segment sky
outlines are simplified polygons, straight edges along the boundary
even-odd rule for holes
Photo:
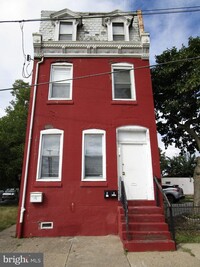
[[[1,12],[0,21],[7,20],[17,20],[36,19],[40,18],[41,10],[47,10],[58,11],[67,8],[73,11],[82,12],[88,11],[93,12],[107,12],[119,9],[123,11],[149,10],[184,7],[200,6],[200,0],[103,0],[99,1],[89,0],[33,0],[0,0]],[[145,31],[150,33],[151,42],[150,55],[150,63],[155,64],[155,55],[161,54],[165,49],[170,49],[174,46],[180,48],[183,44],[187,46],[188,39],[191,35],[193,37],[200,36],[200,12],[188,12],[188,13],[149,15],[143,15]],[[0,46],[1,50],[0,73],[0,89],[13,87],[12,86],[16,79],[22,79],[26,82],[31,82],[31,78],[27,79],[23,79],[22,74],[24,59],[22,45],[22,33],[20,23],[0,23]],[[29,22],[23,24],[24,40],[24,50],[25,54],[30,54],[33,58],[32,33],[39,31],[39,22]],[[0,91],[0,117],[5,116],[5,109],[9,104],[12,99],[11,91]],[[172,146],[167,152],[169,156],[177,154],[177,150]],[[159,146],[164,150],[163,144],[159,140]],[[31,72],[31,68],[28,68],[28,72]]]

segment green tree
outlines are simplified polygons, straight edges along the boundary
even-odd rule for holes
[[[161,172],[163,177],[166,176],[166,171],[168,164],[168,157],[167,157],[165,152],[163,152],[159,147],[160,160],[160,164]]]
[[[21,174],[22,168],[23,157],[25,138],[28,109],[30,93],[30,86],[22,80],[16,80],[13,85],[13,89],[11,93],[14,98],[6,109],[6,115],[0,119],[0,174],[0,188],[11,187],[15,187],[19,186],[19,178]]]
[[[161,165],[161,168],[163,176],[168,177],[192,177],[195,165],[195,155],[185,154],[181,155],[175,156],[171,158],[169,157],[161,158],[161,163],[164,162]]]
[[[180,50],[175,47],[166,50],[160,55],[156,56],[156,61],[158,64],[152,71],[152,80],[154,96],[158,133],[160,133],[166,148],[173,143],[178,148],[183,152],[187,152],[194,153],[196,150],[200,152],[200,57],[200,37],[193,38],[189,38],[188,47],[182,46]],[[166,63],[172,61],[179,61],[175,63],[168,64]]]

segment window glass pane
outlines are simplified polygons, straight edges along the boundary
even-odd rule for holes
[[[113,40],[116,41],[121,41],[125,40],[124,33],[124,24],[122,23],[113,23]]]
[[[55,98],[70,98],[70,84],[57,83],[53,83],[52,86],[52,96],[50,97]]]
[[[59,40],[72,40],[72,22],[60,22],[59,36]]]
[[[43,135],[42,138],[41,158],[41,173],[40,177],[42,178],[51,177],[58,177],[59,175],[59,166],[60,146],[60,134],[52,134],[50,135]]]
[[[65,67],[63,66],[53,66],[52,71],[52,81],[61,81],[67,79],[69,79],[71,75],[71,68],[70,68],[66,66]]]
[[[113,40],[116,41],[124,41],[124,36],[122,35],[113,35]]]
[[[117,99],[130,99],[132,98],[131,93],[131,85],[130,74],[130,70],[125,71],[124,69],[115,69],[114,72],[114,98]]]
[[[115,86],[114,97],[116,99],[131,99],[131,90],[130,86],[124,84],[120,85],[119,84]]]
[[[72,34],[72,22],[60,22],[60,34]]]
[[[72,34],[60,34],[59,39],[60,40],[64,40],[68,41],[72,40]]]
[[[98,177],[103,175],[103,164],[102,145],[102,134],[86,134],[85,137],[85,176],[88,177],[92,177],[90,176],[97,177]]]
[[[102,134],[86,134],[85,137],[85,154],[90,155],[102,155]]]
[[[85,156],[85,176],[88,177],[101,177],[102,175],[102,156]]]
[[[123,83],[130,84],[130,70],[119,69],[115,69],[114,72],[114,80],[116,84],[119,83]]]
[[[71,78],[72,68],[68,66],[52,66],[51,81],[52,82],[50,89],[50,98],[62,98],[69,99],[71,96]]]
[[[113,34],[120,34],[121,35],[122,34],[123,36],[124,32],[124,24],[122,23],[113,23]]]

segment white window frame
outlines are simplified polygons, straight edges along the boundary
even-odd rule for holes
[[[134,74],[134,68],[133,64],[125,63],[114,63],[116,64],[112,64],[112,99],[116,101],[135,101],[136,99],[135,81]],[[122,69],[131,71],[130,72],[130,84],[131,98],[115,98],[115,91],[114,76],[114,72]]]
[[[38,155],[37,170],[37,175],[36,180],[39,181],[43,182],[46,181],[52,182],[53,181],[61,181],[62,168],[63,152],[63,144],[64,132],[63,130],[55,129],[49,129],[45,130],[42,130],[40,133],[40,138]],[[59,160],[58,177],[41,177],[41,168],[42,150],[42,140],[44,135],[56,135],[54,134],[59,134],[60,136],[60,149]]]
[[[117,19],[112,19],[114,20],[109,19],[104,23],[107,25],[108,33],[108,41],[113,41],[115,42],[115,40],[113,40],[113,23],[123,23],[124,25],[124,41],[120,40],[122,41],[116,41],[117,42],[131,41],[130,40],[129,28],[131,21],[132,20],[128,20],[125,18],[121,18],[121,20]]]
[[[90,182],[101,181],[106,181],[106,134],[105,130],[95,129],[87,129],[89,130],[84,130],[82,133],[82,171],[81,180],[85,182],[92,181]],[[97,177],[85,177],[85,137],[87,134],[91,134],[102,135],[102,172],[102,176],[101,178]]]
[[[72,100],[72,95],[73,77],[73,64],[69,63],[53,63],[51,66],[50,72],[50,76],[49,91],[48,100]],[[64,68],[62,67],[70,68],[71,74],[70,72],[70,77],[66,78],[66,81],[62,81],[59,83],[65,84],[69,84],[70,86],[70,88],[69,97],[52,97],[52,92],[53,80],[53,71],[54,67],[55,69]]]
[[[63,42],[67,42],[76,41],[77,37],[77,28],[78,22],[74,20],[61,20],[56,22],[55,35],[55,40],[58,41]],[[72,23],[72,40],[59,40],[60,30],[60,23],[62,23],[63,22],[68,22]]]

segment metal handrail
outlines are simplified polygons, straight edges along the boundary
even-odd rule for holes
[[[175,242],[176,244],[175,235],[174,221],[173,217],[172,206],[168,199],[166,195],[163,191],[161,186],[156,176],[154,176],[154,181],[156,185],[157,191],[157,195],[156,193],[157,197],[156,202],[157,202],[157,206],[160,206],[158,194],[158,190],[159,190],[165,201],[169,210],[170,220],[170,225],[169,223],[170,229],[170,233],[171,231],[172,238]]]
[[[126,225],[126,232],[127,238],[129,241],[129,225],[128,210],[128,202],[127,198],[126,193],[124,182],[121,178],[120,176],[120,188],[121,190],[120,195],[120,199],[122,206],[124,210],[125,219]]]

